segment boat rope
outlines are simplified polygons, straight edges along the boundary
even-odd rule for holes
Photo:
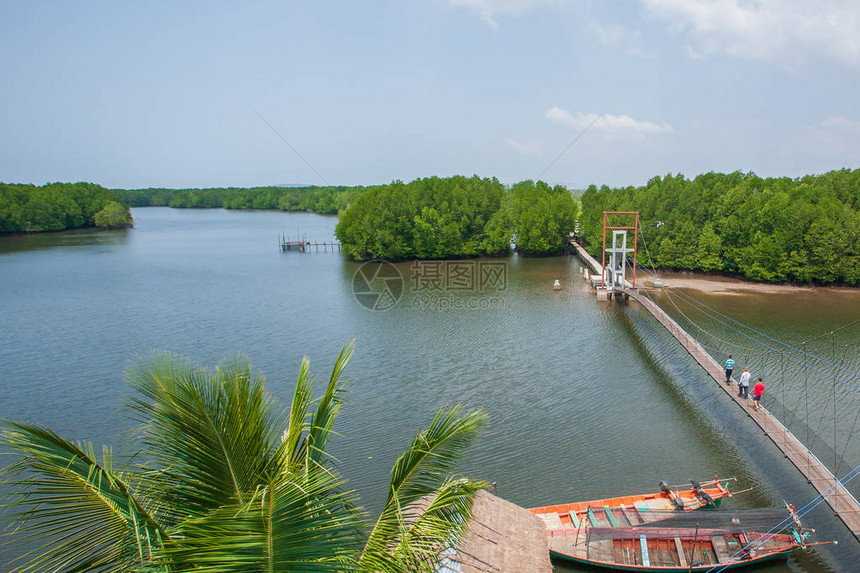
[[[717,564],[706,573],[720,573],[733,566],[738,559],[747,552],[754,550],[761,546],[776,535],[780,531],[784,529],[794,521],[793,515],[786,518],[766,532],[763,536],[755,541],[748,544],[730,557],[724,565]],[[860,464],[848,472],[843,477],[817,496],[813,498],[798,510],[795,511],[795,515],[799,518],[803,517],[819,505],[837,492],[841,488],[848,492],[844,486],[860,474]]]

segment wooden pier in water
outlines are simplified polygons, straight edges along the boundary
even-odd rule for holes
[[[835,513],[860,542],[860,503],[815,455],[774,416],[761,404],[758,411],[753,410],[753,400],[737,396],[735,383],[725,383],[725,372],[722,366],[688,333],[659,306],[637,289],[627,288],[621,290],[625,295],[639,303],[669,331],[717,384],[762,430],[765,434],[818,492]],[[573,242],[580,257],[596,276],[603,277],[602,266],[579,245]]]
[[[341,243],[337,242],[312,242],[306,239],[298,240],[291,240],[284,236],[279,237],[279,246],[282,252],[290,251],[307,252],[312,250],[319,252],[321,249],[324,253],[329,251],[334,252],[335,250],[340,251],[341,247]]]

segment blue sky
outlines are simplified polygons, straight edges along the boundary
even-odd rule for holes
[[[0,0],[0,181],[42,184],[49,181],[94,181],[110,187],[191,187],[281,184],[369,184],[455,174],[494,176],[505,182],[539,178],[573,187],[641,185],[657,174],[749,170],[764,176],[795,176],[860,165],[860,3],[855,1],[755,0],[624,0],[609,2],[566,0],[408,0],[384,2],[275,1],[271,2],[52,2]]]

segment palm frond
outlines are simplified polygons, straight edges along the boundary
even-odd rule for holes
[[[444,408],[435,415],[428,429],[416,435],[409,447],[397,460],[392,470],[388,499],[386,505],[397,496],[400,505],[407,505],[434,491],[438,487],[454,472],[468,448],[475,442],[480,432],[487,425],[487,416],[481,409],[464,413],[463,407],[458,405],[450,408]]]
[[[160,490],[166,504],[175,508],[180,516],[201,516],[232,501],[246,501],[256,489],[262,478],[272,470],[277,444],[277,430],[282,421],[264,387],[264,379],[254,373],[248,360],[238,356],[221,364],[214,372],[192,366],[185,360],[167,353],[158,353],[127,370],[126,377],[139,394],[129,403],[144,424],[143,441],[155,465]]]
[[[398,547],[407,548],[410,537],[403,524],[409,522],[408,516],[403,513],[403,508],[413,507],[425,496],[437,497],[441,494],[439,509],[431,513],[428,518],[445,516],[445,508],[449,508],[448,521],[430,522],[446,525],[447,529],[437,531],[442,534],[434,541],[428,542],[430,547],[441,547],[460,531],[461,523],[468,519],[471,502],[465,499],[458,505],[444,502],[460,488],[467,498],[483,485],[479,481],[452,482],[460,486],[446,486],[467,448],[476,440],[479,432],[486,425],[487,415],[479,410],[465,412],[460,405],[438,411],[428,429],[416,435],[409,447],[398,459],[393,467],[387,501],[370,534],[361,558],[361,570],[373,572],[379,563],[388,562],[396,570],[396,563],[406,560],[407,552],[399,559],[395,553]],[[426,538],[419,535],[413,539],[412,545]],[[461,515],[456,513],[458,508],[466,512]]]
[[[447,549],[455,547],[468,528],[473,515],[472,510],[476,493],[487,485],[483,482],[461,478],[448,480],[435,493],[397,512],[397,517],[388,524],[390,530],[386,539],[379,537],[371,541],[372,546],[366,548],[361,560],[361,571],[395,571],[436,573],[442,552]]]
[[[153,563],[160,558],[163,544],[171,542],[170,536],[136,498],[120,473],[114,470],[110,450],[104,449],[102,464],[98,464],[92,445],[70,443],[44,427],[8,422],[0,434],[0,443],[18,453],[18,459],[2,471],[2,482],[10,487],[12,517],[18,523],[13,542],[38,547],[23,556],[26,561],[20,571],[71,570],[117,571]]]
[[[361,522],[353,493],[343,491],[344,480],[329,472],[300,472],[265,483],[248,503],[226,506],[203,518],[192,520],[183,527],[181,545],[171,550],[171,556],[178,565],[193,565],[195,570],[209,572],[269,572],[280,571],[303,572],[341,572],[351,570],[361,544],[360,529]]]
[[[307,357],[303,357],[288,417],[288,425],[282,436],[283,447],[289,464],[302,464],[304,460],[303,452],[305,444],[302,439],[307,428],[308,411],[312,401],[312,384],[310,376],[310,362]]]
[[[353,354],[354,343],[350,342],[342,348],[335,363],[326,391],[321,398],[319,402],[311,423],[307,439],[310,459],[316,464],[323,463],[327,455],[326,450],[327,440],[331,433],[334,422],[344,401],[342,396],[345,382],[341,380],[341,376]]]

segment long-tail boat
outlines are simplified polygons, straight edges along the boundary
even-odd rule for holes
[[[711,512],[668,519],[660,523],[635,527],[589,527],[584,530],[568,529],[547,531],[550,553],[553,558],[592,566],[625,571],[661,572],[721,570],[756,564],[785,557],[795,549],[820,544],[806,542],[806,538],[812,530],[803,529],[792,506],[790,519],[784,519],[784,512],[779,509],[745,510],[730,512]],[[785,533],[772,533],[785,528],[771,526],[775,523],[792,525]],[[681,527],[664,525],[673,522],[683,523]],[[764,533],[748,528],[757,525]],[[694,520],[697,527],[689,527]]]
[[[687,512],[707,507],[718,507],[723,498],[734,495],[729,489],[729,480],[725,480],[725,485],[721,484],[717,475],[713,480],[702,483],[691,479],[690,486],[670,486],[664,482],[660,482],[660,491],[652,493],[631,495],[533,508],[528,510],[543,519],[548,531],[566,529],[577,529],[584,525],[592,527],[625,527],[640,526],[670,517],[676,512]]]
[[[756,532],[733,532],[729,530],[715,529],[666,528],[649,526],[636,528],[630,527],[592,528],[580,536],[560,534],[548,538],[551,557],[592,566],[627,571],[665,572],[678,571],[708,571],[717,566],[721,569],[750,565],[785,557],[795,549],[802,546],[794,535],[788,534],[768,534]]]

